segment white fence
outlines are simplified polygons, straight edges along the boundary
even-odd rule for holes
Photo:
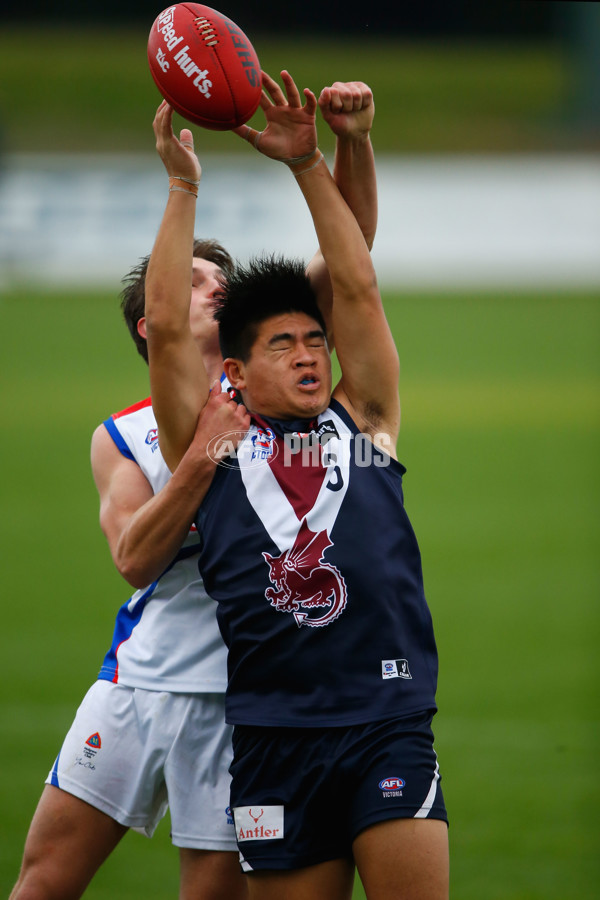
[[[592,156],[378,158],[379,226],[373,254],[382,285],[412,288],[559,287],[600,286],[600,159]],[[166,199],[167,182],[159,157],[61,156],[27,155],[8,157],[0,174],[0,287],[24,282],[45,285],[117,285],[122,275],[151,249]],[[240,260],[264,249],[308,258],[315,249],[311,220],[297,187],[284,167],[251,155],[244,157],[205,157],[196,234],[218,238]]]

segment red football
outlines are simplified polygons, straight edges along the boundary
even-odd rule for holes
[[[170,6],[157,17],[151,29],[148,44],[148,59],[152,76],[161,94],[176,111],[186,119],[207,129],[226,130],[242,125],[249,120],[258,107],[261,94],[261,69],[256,53],[250,41],[235,23],[214,9],[197,3],[185,2]]]

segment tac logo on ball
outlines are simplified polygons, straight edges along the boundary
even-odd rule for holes
[[[262,89],[261,70],[257,55],[249,39],[233,21],[214,9],[197,3],[178,3],[163,10],[152,25],[148,42],[148,58],[151,74],[161,94],[176,111],[190,122],[212,130],[227,130],[240,126],[250,119],[258,107]]]

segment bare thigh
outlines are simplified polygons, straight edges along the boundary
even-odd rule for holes
[[[250,900],[351,900],[355,869],[353,860],[337,859],[316,865],[288,871],[266,871],[254,872],[248,875],[249,895]]]
[[[180,848],[180,900],[248,900],[248,879],[241,870],[238,853],[233,851],[210,851]]]
[[[430,819],[410,819],[387,820],[365,829],[354,841],[353,850],[357,867],[368,900],[447,900],[449,892],[448,830],[445,821]]]
[[[10,900],[75,900],[81,896],[97,870],[117,845],[128,829],[104,813],[76,797],[52,785],[46,785],[32,820],[26,840],[22,866],[18,881],[10,896]]]

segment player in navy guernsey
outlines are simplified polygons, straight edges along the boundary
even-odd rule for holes
[[[398,356],[384,312],[369,252],[358,224],[332,178],[316,143],[316,97],[307,89],[302,97],[288,73],[282,72],[285,92],[266,74],[261,105],[268,124],[259,134],[244,126],[236,131],[265,155],[288,164],[308,204],[333,286],[332,325],[342,375],[333,391],[326,327],[301,264],[265,256],[232,275],[216,312],[226,375],[250,413],[250,428],[235,453],[222,462],[195,519],[202,545],[198,562],[208,592],[218,603],[219,624],[228,648],[227,718],[234,726],[231,797],[242,866],[248,875],[249,897],[264,900],[349,900],[356,865],[369,900],[441,900],[448,895],[447,819],[431,729],[437,678],[437,657],[430,615],[425,601],[418,545],[403,506],[402,468],[394,452],[399,431]],[[146,309],[151,382],[162,450],[172,470],[189,448],[210,387],[187,328],[186,291],[167,290],[167,276],[192,233],[193,201],[182,192],[168,202],[148,271]],[[189,131],[173,136],[170,109],[162,105],[155,120],[157,147],[169,174],[198,181],[201,173]]]
[[[207,591],[218,603],[218,619],[229,647],[227,717],[231,723],[277,726],[345,725],[435,709],[437,659],[430,614],[424,598],[419,549],[402,502],[402,465],[374,447],[372,462],[365,466],[357,427],[341,404],[333,399],[328,409],[317,418],[316,427],[328,421],[336,429],[319,454],[288,451],[284,435],[276,434],[266,461],[252,451],[253,437],[264,421],[277,428],[269,418],[255,419],[232,467],[219,467],[196,520],[203,546],[198,560]],[[384,666],[406,659],[405,669],[394,679]],[[263,598],[249,616],[245,611],[248,596]]]
[[[231,726],[224,723],[225,648],[217,627],[214,603],[206,594],[198,568],[199,542],[193,519],[216,467],[201,445],[215,431],[248,426],[244,411],[215,391],[194,442],[173,477],[163,461],[150,397],[112,416],[96,429],[92,442],[92,467],[101,500],[101,523],[118,570],[138,589],[118,611],[112,643],[95,683],[85,695],[49,775],[27,837],[23,866],[10,900],[68,900],[81,896],[92,876],[130,827],[150,836],[169,805],[172,842],[180,851],[180,897],[184,900],[239,900],[246,895],[246,884],[236,858],[234,826],[229,801]],[[361,220],[367,242],[372,242],[376,221],[374,168],[368,135],[373,117],[371,92],[363,83],[337,83],[323,90],[320,101],[322,114],[336,136],[336,179]],[[186,314],[198,349],[212,379],[222,377],[222,362],[213,312],[214,300],[231,268],[231,257],[214,241],[190,241],[185,250],[187,268],[182,277],[188,293]],[[123,312],[140,354],[147,360],[144,312],[145,259],[124,279]],[[307,268],[326,310],[331,289],[322,257],[318,252]],[[256,834],[271,835],[276,831],[259,822]],[[174,268],[173,289],[179,289],[178,264]],[[262,451],[267,452],[271,442],[266,432]]]

